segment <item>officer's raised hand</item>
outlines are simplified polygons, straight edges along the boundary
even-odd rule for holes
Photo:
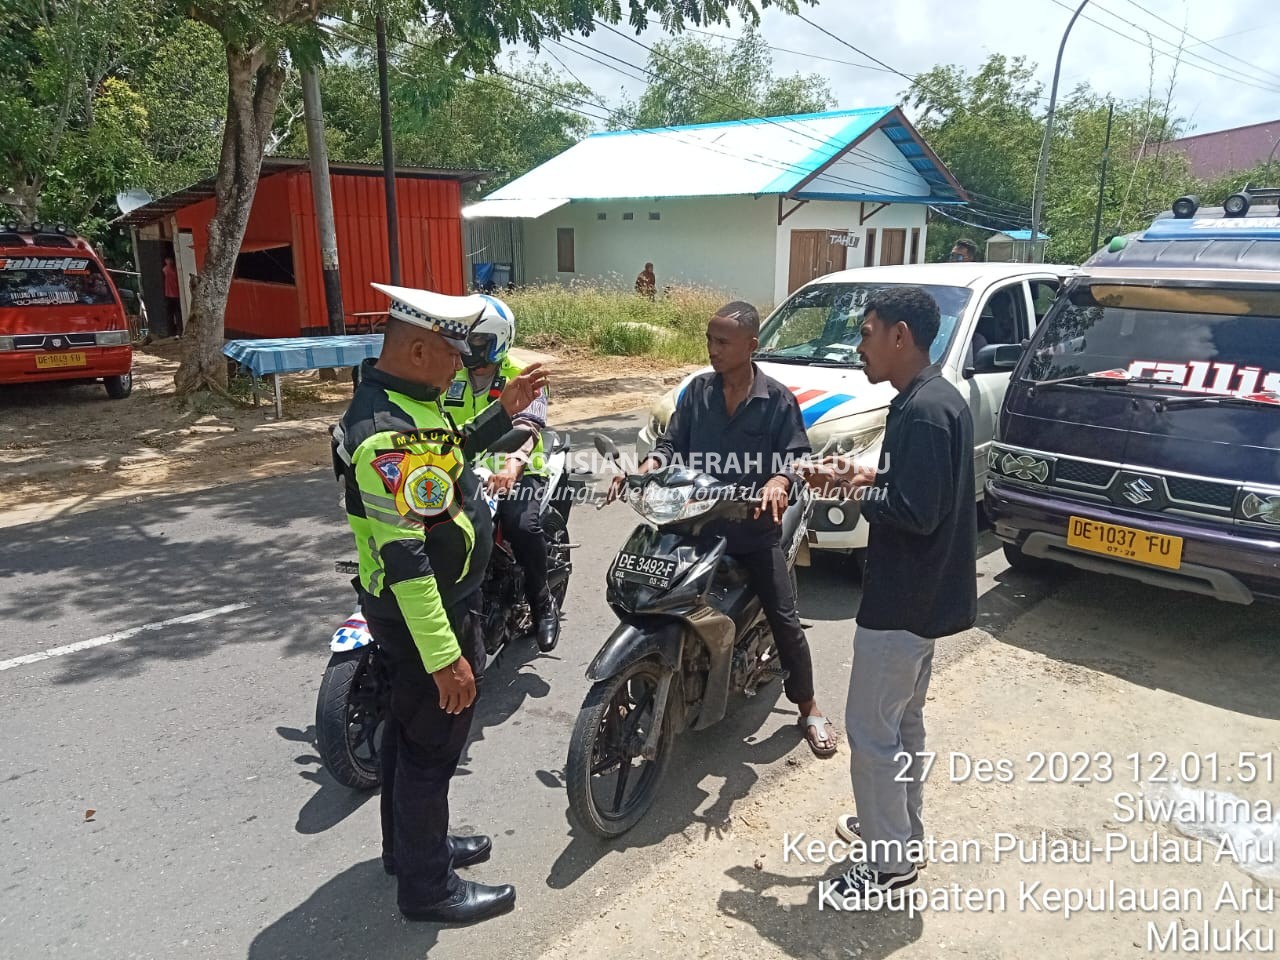
[[[509,416],[513,416],[528,407],[539,393],[548,385],[549,376],[541,363],[533,363],[523,370],[521,374],[510,380],[502,391],[500,402]]]
[[[451,665],[431,673],[440,695],[440,707],[448,714],[459,714],[471,705],[476,698],[476,688],[474,676],[469,662],[460,655]]]

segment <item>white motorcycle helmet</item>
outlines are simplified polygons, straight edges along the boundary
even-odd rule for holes
[[[473,325],[467,337],[470,355],[463,358],[466,368],[473,369],[499,363],[513,345],[515,336],[515,322],[514,313],[501,299],[486,295],[481,295],[487,303],[479,318]]]

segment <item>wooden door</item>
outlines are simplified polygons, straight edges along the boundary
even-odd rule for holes
[[[881,265],[900,265],[905,263],[906,245],[906,229],[883,229],[882,234],[882,244]]]
[[[788,294],[817,277],[846,268],[848,231],[838,230],[792,230],[791,234],[789,268]]]

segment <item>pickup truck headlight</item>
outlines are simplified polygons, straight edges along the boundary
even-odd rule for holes
[[[130,340],[130,333],[126,330],[113,330],[96,332],[95,341],[98,346],[123,346],[129,344]]]
[[[835,432],[810,438],[814,448],[814,455],[822,457],[834,457],[857,458],[880,443],[884,434],[884,424],[872,426],[846,432]]]

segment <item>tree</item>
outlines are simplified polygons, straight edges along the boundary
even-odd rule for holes
[[[611,129],[650,128],[818,112],[834,107],[836,101],[826,81],[818,74],[775,77],[771,48],[753,26],[732,44],[682,37],[655,43],[648,57],[646,72],[651,78],[637,103],[626,99],[610,118]]]
[[[21,220],[64,219],[82,227],[102,198],[113,196],[119,182],[144,175],[149,163],[143,141],[148,113],[134,84],[134,69],[154,35],[155,11],[151,0],[23,0],[0,13],[0,198]]]
[[[969,236],[981,245],[992,232],[1029,228],[1031,198],[1044,131],[1042,87],[1034,80],[1035,66],[1024,59],[993,55],[971,76],[955,66],[939,66],[919,76],[904,96],[906,104],[918,111],[917,128],[972,197],[970,206],[955,214],[978,227],[945,222],[929,231],[928,257],[939,260],[959,236]],[[1159,146],[1178,135],[1182,122],[1172,115],[1172,86],[1162,101],[1151,90],[1145,99],[1115,103],[1107,187],[1103,199],[1104,236],[1140,228],[1194,182],[1182,156]],[[1041,231],[1049,236],[1048,259],[1076,264],[1090,256],[1109,103],[1083,83],[1058,102]]]
[[[391,113],[397,161],[409,165],[468,167],[492,171],[482,189],[493,190],[563,151],[590,132],[590,120],[564,105],[593,96],[580,82],[564,82],[546,66],[522,65],[513,55],[501,73],[470,77],[417,44],[412,35],[404,41],[389,43]],[[352,56],[326,66],[320,78],[326,117],[326,138],[331,159],[357,162],[381,163],[380,121],[377,101],[369,93],[377,86],[376,60],[364,39],[355,28],[344,30],[341,37],[353,44]],[[281,153],[301,156],[306,150],[305,138],[299,129],[281,142]]]
[[[324,59],[319,18],[330,16],[359,17],[382,11],[390,24],[419,21],[429,24],[428,47],[436,50],[440,58],[462,69],[484,69],[492,65],[503,42],[525,41],[536,49],[541,38],[570,32],[590,34],[598,22],[618,23],[626,9],[631,26],[640,32],[655,13],[667,31],[676,32],[686,24],[727,23],[733,11],[757,24],[760,8],[775,7],[794,11],[798,2],[813,3],[817,0],[625,0],[478,0],[192,0],[182,8],[218,33],[224,45],[228,77],[227,111],[215,191],[215,209],[204,267],[197,282],[185,355],[174,380],[180,396],[204,389],[225,392],[226,367],[221,354],[225,308],[236,258],[253,201],[269,132],[285,81],[287,60],[304,66]]]

